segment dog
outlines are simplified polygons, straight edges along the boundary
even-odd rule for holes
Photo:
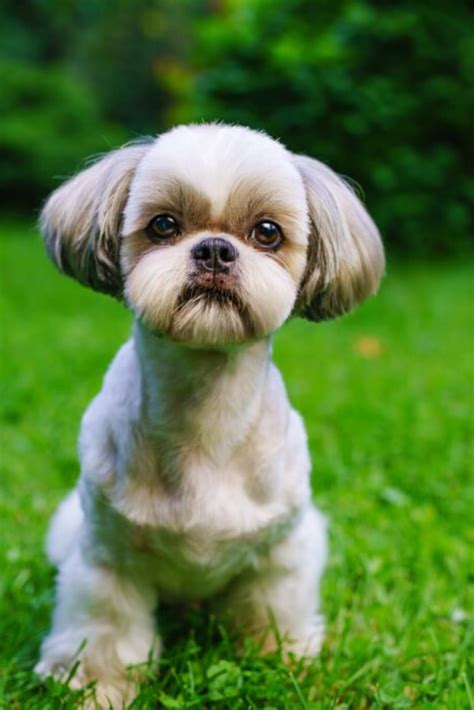
[[[378,230],[351,188],[327,166],[309,157],[294,154],[262,132],[234,125],[207,124],[180,126],[156,138],[114,150],[57,189],[44,206],[40,222],[48,253],[59,269],[85,285],[122,301],[134,314],[133,336],[119,351],[106,374],[102,388],[83,416],[79,442],[81,473],[77,488],[61,503],[52,520],[47,541],[48,557],[58,569],[53,627],[43,643],[37,674],[65,679],[75,688],[96,680],[96,702],[118,708],[135,697],[137,677],[127,668],[159,659],[161,643],[153,620],[156,606],[163,603],[212,599],[217,614],[229,615],[240,630],[258,639],[264,652],[283,644],[284,652],[310,658],[320,651],[325,626],[319,610],[318,589],[327,554],[325,517],[311,503],[309,452],[303,422],[289,403],[282,379],[271,359],[271,336],[293,315],[315,322],[339,316],[376,291],[384,269],[384,253]]]

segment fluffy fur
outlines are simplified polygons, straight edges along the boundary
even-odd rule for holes
[[[102,389],[84,415],[80,437],[81,476],[76,490],[62,503],[52,521],[47,546],[50,559],[58,568],[57,597],[51,632],[43,644],[37,673],[66,679],[76,660],[79,665],[70,683],[75,687],[96,679],[98,703],[118,707],[133,698],[136,676],[126,668],[159,656],[160,645],[152,615],[159,603],[212,598],[219,613],[229,613],[239,628],[262,639],[263,648],[270,649],[277,643],[268,625],[272,617],[287,649],[301,655],[316,655],[323,639],[323,622],[318,610],[318,587],[326,556],[325,520],[311,502],[306,436],[300,416],[291,408],[279,373],[271,361],[270,336],[294,313],[315,321],[344,313],[376,289],[383,270],[383,249],[374,223],[348,186],[320,162],[292,154],[266,135],[240,127],[203,125],[179,127],[148,143],[128,146],[112,153],[59,188],[44,207],[42,221],[48,252],[59,267],[88,286],[122,299],[135,315],[134,336],[119,351],[108,371]],[[203,268],[192,255],[192,248],[213,237],[224,238],[238,254],[234,262],[220,272]],[[269,249],[253,238],[255,224],[270,220],[280,226],[282,242]],[[149,223],[159,213],[175,217],[180,233],[169,239],[154,238]]]

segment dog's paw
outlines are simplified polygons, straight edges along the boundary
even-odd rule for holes
[[[318,655],[321,649],[324,638],[324,629],[315,627],[303,634],[300,634],[296,637],[283,642],[283,650],[287,656],[291,654],[299,658],[313,658]]]
[[[43,679],[51,677],[58,681],[65,683],[68,677],[71,672],[71,668],[74,663],[70,660],[60,659],[56,657],[42,657],[34,668],[34,673]]]
[[[324,638],[325,629],[324,618],[322,615],[315,615],[308,625],[301,629],[291,637],[289,642],[284,649],[288,652],[298,657],[311,659],[318,655],[321,649]]]
[[[99,680],[95,685],[92,695],[86,701],[84,705],[85,710],[94,710],[97,708],[113,708],[113,710],[120,710],[129,706],[136,696],[136,687],[131,683],[111,684],[107,682],[103,682]]]
[[[291,631],[283,635],[277,634],[273,631],[267,634],[262,645],[262,649],[263,653],[274,652],[278,650],[282,652],[284,659],[288,660],[294,657],[311,659],[318,655],[321,649],[324,638],[324,621],[322,617],[317,616],[306,627]]]
[[[83,664],[79,663],[76,668],[69,662],[55,658],[41,658],[34,670],[37,675],[42,678],[52,677],[59,682],[65,683],[72,690],[82,690],[86,685],[91,685],[90,689],[85,698],[77,705],[85,710],[95,710],[99,708],[113,708],[113,710],[120,710],[127,707],[132,702],[136,695],[136,684],[125,676],[121,678],[97,678],[92,681],[84,669]]]

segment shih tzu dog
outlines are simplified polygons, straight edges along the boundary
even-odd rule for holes
[[[160,641],[154,623],[154,608],[161,603],[213,598],[218,613],[229,614],[239,628],[261,640],[264,651],[282,642],[286,650],[305,657],[319,653],[324,625],[318,610],[318,584],[326,559],[325,520],[311,502],[308,447],[302,420],[289,404],[281,376],[271,360],[271,335],[292,315],[316,321],[337,317],[376,291],[384,266],[383,248],[376,227],[351,189],[329,168],[309,157],[294,155],[267,135],[240,126],[210,125],[179,126],[156,139],[115,150],[56,190],[43,209],[42,222],[48,253],[60,269],[90,287],[121,299],[135,315],[133,337],[119,350],[106,375],[102,389],[84,414],[80,436],[81,476],[77,487],[63,502],[53,517],[47,543],[49,557],[58,568],[56,605],[51,632],[43,643],[37,673],[65,679],[75,688],[96,679],[96,702],[118,708],[133,698],[137,676],[127,668],[160,657]]]

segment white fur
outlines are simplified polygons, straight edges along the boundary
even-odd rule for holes
[[[65,499],[52,519],[47,546],[51,561],[58,566],[57,595],[52,628],[42,647],[37,673],[66,679],[77,660],[79,664],[70,683],[74,688],[96,679],[98,704],[119,707],[133,698],[139,673],[126,668],[159,657],[160,645],[152,614],[159,603],[213,598],[217,611],[232,619],[239,629],[263,639],[265,650],[275,647],[274,622],[287,650],[310,657],[320,650],[324,626],[318,610],[318,588],[326,557],[326,523],[311,502],[309,454],[302,419],[290,406],[280,374],[271,361],[271,335],[299,307],[313,320],[345,311],[375,289],[384,259],[376,229],[348,187],[308,159],[297,159],[269,137],[237,126],[190,126],[172,130],[148,146],[125,148],[68,182],[51,197],[42,216],[50,256],[64,270],[95,289],[122,296],[136,317],[133,338],[120,349],[106,375],[103,386],[83,417],[80,438],[81,475],[77,488]],[[207,298],[185,288],[196,276],[190,251],[201,239],[217,234],[225,237],[239,253],[228,287],[235,290],[236,299]],[[170,189],[182,180],[189,200],[204,223],[187,225],[185,213],[179,239],[163,245],[150,237],[146,227],[153,215],[169,210]],[[261,218],[279,221],[285,237],[281,251],[264,251],[252,241],[252,223]]]
[[[76,538],[83,519],[83,514],[77,489],[73,489],[59,505],[51,521],[46,543],[46,548],[49,559],[55,566],[59,566],[69,555],[75,543]]]
[[[124,234],[128,233],[141,224],[143,202],[156,197],[157,190],[156,179],[158,165],[160,178],[181,179],[198,189],[212,201],[212,216],[218,218],[224,209],[230,192],[241,181],[254,177],[263,185],[269,186],[276,195],[280,190],[285,196],[285,202],[295,211],[295,215],[301,214],[307,220],[306,198],[303,184],[289,152],[279,143],[261,132],[252,131],[244,127],[213,124],[205,125],[180,126],[164,134],[157,139],[139,165],[130,190],[130,198],[125,211]],[[295,236],[305,246],[305,229]]]
[[[236,342],[246,338],[239,317],[228,311],[225,319],[219,318],[219,307],[199,302],[192,304],[178,318],[174,311],[175,303],[181,289],[186,280],[190,250],[206,235],[200,232],[195,236],[189,237],[186,241],[169,248],[165,247],[145,254],[129,273],[126,285],[126,295],[130,306],[137,317],[152,329],[167,333],[172,333],[175,339],[213,344],[231,341],[234,334]],[[274,332],[289,316],[297,295],[296,283],[286,269],[275,260],[267,259],[262,265],[262,256],[245,244],[240,244],[235,238],[226,235],[227,240],[236,245],[242,256],[240,270],[240,291],[248,306],[252,319],[259,334],[264,335]]]

